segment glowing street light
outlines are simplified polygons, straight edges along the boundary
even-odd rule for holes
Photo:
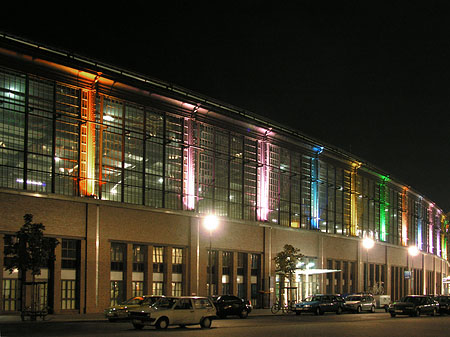
[[[203,223],[204,228],[208,230],[209,232],[210,243],[209,256],[209,280],[208,293],[210,297],[212,294],[212,241],[212,233],[219,225],[219,221],[218,219],[215,215],[211,214],[205,217]]]
[[[417,256],[419,254],[419,250],[418,250],[417,246],[413,245],[415,246],[409,246],[408,251],[409,255],[413,257]]]
[[[362,242],[363,246],[366,250],[366,267],[365,274],[364,287],[364,291],[367,292],[368,290],[368,281],[369,271],[368,273],[369,267],[369,249],[373,248],[375,243],[373,239],[369,237],[365,237]]]
[[[408,296],[411,292],[412,280],[413,271],[412,273],[413,265],[412,267],[413,261],[409,256],[414,257],[418,255],[420,251],[419,250],[417,247],[418,246],[413,245],[408,247],[407,263],[408,275],[409,280],[408,281]]]

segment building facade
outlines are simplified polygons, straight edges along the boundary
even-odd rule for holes
[[[170,84],[59,50],[0,34],[0,205],[5,211],[0,221],[1,312],[16,312],[30,295],[19,291],[21,282],[27,281],[30,276],[4,270],[4,238],[17,232],[23,223],[23,214],[33,214],[35,221],[45,224],[45,235],[57,238],[56,260],[43,268],[38,289],[39,303],[55,312],[98,312],[129,297],[146,294],[182,295],[231,293],[250,299],[256,307],[270,306],[280,288],[273,259],[286,243],[298,247],[305,256],[299,264],[296,279],[285,285],[295,289],[295,298],[322,292],[342,294],[369,290],[381,285],[394,300],[408,293],[448,293],[448,222],[441,209],[426,197],[375,167],[345,152],[246,111]],[[207,231],[202,224],[208,214],[217,215],[220,224],[215,231]],[[364,248],[362,242],[368,236],[376,242],[372,249]],[[408,246],[417,246],[418,256],[408,255]]]

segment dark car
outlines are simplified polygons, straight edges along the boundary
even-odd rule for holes
[[[216,308],[217,316],[221,318],[225,318],[229,315],[237,315],[241,318],[247,318],[248,314],[252,311],[252,307],[250,302],[244,299],[231,295],[220,295],[218,296],[213,296],[211,297]]]
[[[295,311],[297,315],[299,315],[306,312],[313,313],[317,315],[321,315],[327,312],[334,312],[338,314],[342,313],[344,306],[344,301],[341,296],[333,295],[313,295],[308,297],[304,300],[295,304]]]
[[[438,310],[439,314],[450,314],[450,295],[438,295],[434,297],[434,300],[439,303],[439,308]]]
[[[348,295],[345,299],[345,304],[344,306],[346,310],[358,313],[362,313],[360,312],[365,311],[375,312],[376,305],[376,301],[374,297],[372,295],[368,294],[354,294],[352,295]]]
[[[150,306],[163,296],[151,295],[146,295],[144,296],[137,296],[129,299],[115,306],[107,308],[104,312],[106,317],[110,322],[114,322],[120,320],[128,320],[129,316],[128,314],[130,309],[134,309],[143,305],[147,305]]]
[[[402,315],[419,316],[422,314],[429,314],[433,316],[438,312],[439,305],[431,296],[421,295],[411,295],[404,297],[399,301],[393,302],[389,307],[389,312],[392,318],[398,315]]]

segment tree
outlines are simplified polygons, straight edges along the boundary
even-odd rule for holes
[[[283,250],[276,254],[274,258],[276,270],[275,271],[280,277],[280,299],[280,303],[283,303],[283,292],[281,290],[284,286],[286,276],[293,283],[293,277],[297,268],[297,264],[304,255],[300,253],[300,249],[296,248],[289,244],[285,244]]]
[[[7,258],[4,267],[11,273],[15,270],[19,270],[22,280],[25,280],[27,271],[31,271],[33,290],[34,292],[35,276],[41,274],[41,268],[47,265],[55,260],[54,249],[60,243],[54,238],[44,237],[43,231],[45,230],[45,226],[41,223],[32,223],[33,215],[25,213],[24,217],[25,223],[15,235],[11,235],[5,236],[5,243],[4,254]],[[33,293],[31,307],[33,311],[35,306]],[[21,294],[23,295],[24,284],[21,281]],[[22,300],[22,311],[24,306]]]

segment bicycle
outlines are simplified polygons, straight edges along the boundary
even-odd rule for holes
[[[272,314],[276,314],[277,313],[281,310],[284,314],[288,314],[290,312],[294,312],[295,301],[294,300],[290,300],[287,304],[282,304],[278,301],[277,301],[272,305],[271,310]]]

